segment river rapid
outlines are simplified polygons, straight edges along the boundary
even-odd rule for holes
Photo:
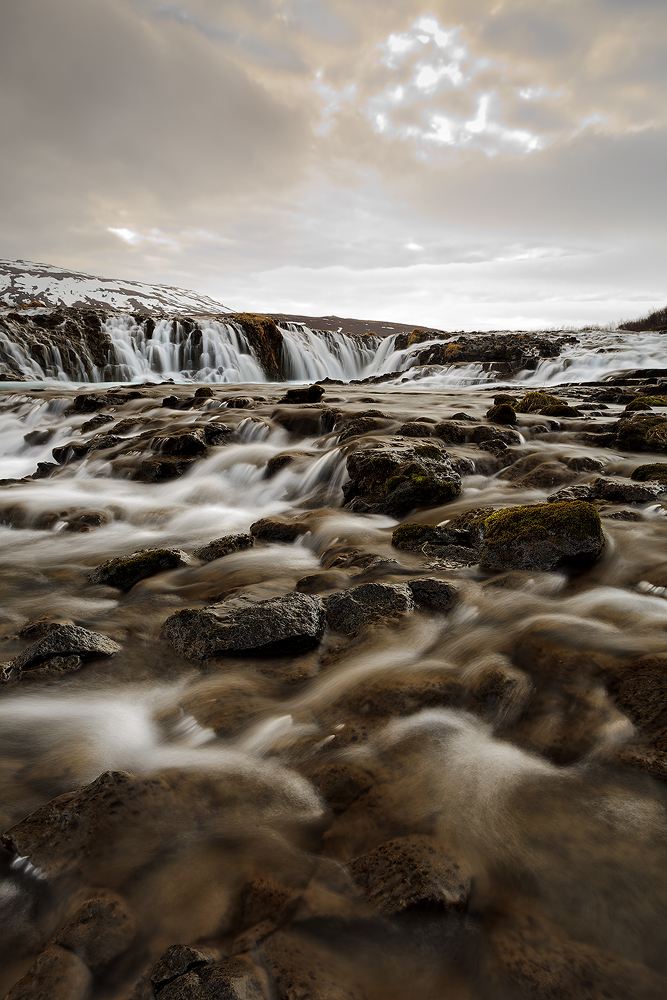
[[[1,388],[0,660],[9,664],[57,624],[70,624],[106,636],[121,648],[51,672],[26,670],[0,687],[0,830],[7,831],[0,863],[0,996],[61,998],[244,997],[332,1000],[512,1000],[516,998],[658,998],[667,994],[667,762],[667,599],[667,494],[632,492],[634,468],[662,457],[619,448],[614,429],[629,399],[661,393],[661,376],[618,374],[660,364],[660,335],[596,334],[502,385],[478,367],[404,375],[382,384],[327,384],[321,401],[292,405],[276,383],[207,380],[212,393],[194,398],[195,383],[134,380],[131,384],[10,383]],[[604,530],[603,554],[584,569],[490,571],[456,554],[392,546],[392,531],[402,522],[443,525],[471,509],[544,504],[554,493],[602,480],[627,488],[612,500],[592,496]],[[328,628],[316,645],[302,651],[238,651],[194,659],[176,650],[162,626],[176,611],[225,603],[234,609],[295,593],[327,597],[367,583],[404,585],[427,577],[451,585],[452,605],[370,616],[355,629]],[[463,488],[451,502],[394,515],[345,507],[348,456],[370,439],[427,444],[443,422],[458,426],[460,441],[445,445]],[[89,580],[96,567],[112,558],[153,548],[179,549],[188,558],[125,589]],[[486,416],[495,394],[553,386],[576,416],[519,413],[516,425],[494,425]],[[291,541],[270,530],[247,547],[210,560],[194,555],[215,538],[245,533],[263,518],[298,526]],[[168,436],[216,430],[179,468],[146,473]],[[647,729],[641,693],[626,694],[633,669],[648,672],[653,708]],[[65,446],[111,436],[86,452]],[[310,359],[301,378],[325,377]],[[102,404],[72,405],[94,392]],[[340,364],[331,377],[351,377]],[[96,414],[110,418],[85,429]]]

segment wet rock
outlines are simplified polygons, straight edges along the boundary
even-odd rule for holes
[[[426,577],[408,581],[408,586],[418,607],[440,613],[450,612],[458,600],[458,591],[456,587],[449,583],[434,577]]]
[[[195,461],[194,457],[172,455],[158,456],[153,457],[143,460],[133,476],[135,480],[148,483],[166,482],[178,478],[186,473]]]
[[[495,395],[493,399],[494,405],[498,405],[507,404],[513,407],[517,406],[518,400],[515,396],[510,395],[506,393],[500,393]]]
[[[275,382],[283,381],[287,377],[284,368],[283,335],[272,318],[259,314],[243,312],[234,315],[234,321],[241,326],[263,369],[268,380]]]
[[[384,430],[391,425],[391,421],[379,417],[369,416],[360,416],[346,423],[339,437],[341,443],[355,437]]]
[[[626,405],[625,410],[627,412],[649,410],[653,407],[667,407],[667,399],[663,396],[641,396],[634,399]]]
[[[591,504],[581,501],[509,508],[490,515],[484,520],[484,542],[479,564],[484,568],[491,570],[526,569],[551,570],[562,566],[581,567],[589,565],[598,558],[604,545],[604,536],[598,512]]]
[[[458,496],[461,490],[460,478],[451,465],[448,454],[440,443],[434,440],[426,444],[406,444],[404,440],[392,438],[384,442],[365,442],[347,457],[347,471],[351,479],[343,487],[346,506],[358,512],[382,513],[398,516],[414,508],[444,504]]]
[[[515,424],[517,421],[516,413],[511,404],[504,402],[495,405],[488,410],[486,414],[486,419],[499,424]]]
[[[52,438],[55,432],[53,429],[47,429],[45,430],[35,430],[25,434],[23,440],[31,447],[44,445]]]
[[[429,669],[415,667],[405,674],[398,674],[389,670],[374,673],[357,681],[350,681],[347,689],[339,694],[332,703],[336,709],[362,716],[367,722],[379,722],[390,716],[401,717],[414,714],[422,709],[449,706],[460,706],[466,702],[467,690],[458,677],[443,670]]]
[[[645,464],[636,467],[632,472],[630,477],[632,481],[641,482],[658,482],[667,486],[667,463],[658,462]]]
[[[638,503],[645,504],[655,500],[660,493],[664,492],[660,486],[651,482],[641,485],[630,482],[621,482],[607,478],[597,478],[591,483],[583,484],[565,489],[547,498],[550,503],[556,502],[560,503],[575,500],[582,500],[591,501],[596,500],[614,503]]]
[[[559,462],[546,460],[544,452],[528,454],[498,474],[499,479],[515,483],[517,486],[544,489],[550,488],[571,482],[577,478],[577,473],[567,468]]]
[[[563,463],[571,470],[579,473],[592,472],[602,472],[604,468],[604,464],[598,460],[587,456],[563,457]]]
[[[236,396],[227,399],[226,403],[228,408],[239,408],[241,409],[254,407],[254,400],[252,397]]]
[[[107,636],[78,626],[67,624],[57,624],[38,640],[3,667],[0,677],[5,681],[17,679],[24,670],[33,669],[53,657],[85,656],[100,655],[110,656],[120,651],[122,647]]]
[[[86,394],[78,394],[69,408],[74,413],[78,414],[95,412],[109,405],[109,401],[106,396],[92,393]]]
[[[103,511],[83,511],[72,514],[65,519],[65,530],[70,532],[79,533],[86,533],[94,528],[106,525],[110,520],[109,516]]]
[[[262,518],[250,525],[250,534],[253,539],[270,542],[291,543],[311,529],[302,522],[289,520],[279,516]]]
[[[29,971],[6,995],[5,1000],[82,1000],[87,997],[92,986],[93,978],[90,969],[77,955],[57,945],[50,945],[39,957]]]
[[[318,408],[311,409],[297,409],[291,410],[277,409],[271,413],[271,420],[283,427],[291,434],[309,437],[318,437],[322,432],[322,410]]]
[[[90,442],[73,441],[63,445],[52,449],[52,455],[54,459],[59,465],[63,465],[72,460],[75,460],[86,456],[90,449]]]
[[[554,405],[549,405],[539,410],[540,415],[555,417],[580,417],[581,415],[577,409],[566,404],[561,403]]]
[[[509,428],[501,429],[497,426],[480,425],[471,429],[467,435],[467,439],[471,442],[477,444],[481,444],[486,441],[494,439],[499,439],[509,445],[516,445],[521,443],[521,438],[519,433]]]
[[[200,428],[203,434],[204,441],[207,446],[220,446],[228,443],[233,437],[234,432],[232,428],[222,422],[212,421],[202,428]]]
[[[374,907],[386,916],[394,917],[408,910],[424,909],[430,912],[462,911],[465,906],[471,890],[471,876],[460,864],[435,838],[423,836],[408,836],[390,841],[348,863],[347,867],[353,879]]]
[[[481,334],[460,337],[445,344],[433,345],[419,352],[415,358],[418,365],[447,365],[472,362],[491,363],[506,362],[508,371],[516,371],[526,368],[534,368],[539,358],[558,356],[562,346],[562,342],[527,334],[518,334],[514,333],[509,335]]]
[[[296,590],[303,593],[314,594],[323,593],[329,590],[337,589],[345,585],[349,578],[344,572],[334,571],[315,573],[299,579],[296,584]]]
[[[410,588],[404,584],[390,584],[377,582],[363,584],[346,591],[331,595],[326,600],[327,625],[335,631],[349,634],[365,627],[371,622],[401,617],[413,611],[415,607],[414,599]]]
[[[333,761],[335,762],[317,764],[306,771],[306,775],[318,791],[327,802],[331,810],[336,814],[343,812],[374,784],[374,779],[368,772],[353,764],[345,761]]]
[[[562,400],[553,395],[538,391],[528,393],[516,404],[515,409],[519,413],[534,413],[550,406],[558,406],[562,405]]]
[[[126,950],[132,942],[138,929],[135,917],[124,898],[106,890],[104,893],[85,902],[65,927],[58,932],[55,939],[56,944],[76,954],[96,974]]]
[[[253,535],[247,534],[234,534],[223,536],[210,542],[206,545],[194,551],[193,555],[197,558],[205,562],[209,562],[227,555],[233,552],[240,551],[252,547],[253,543]]]
[[[615,426],[617,447],[622,450],[633,451],[667,452],[667,418],[656,414],[635,414],[630,418],[622,417]]]
[[[57,463],[43,462],[38,462],[36,470],[32,475],[32,479],[43,479],[50,478],[56,470],[60,467]]]
[[[404,423],[397,428],[396,433],[398,435],[410,437],[429,437],[436,434],[434,425],[430,423],[413,420]]]
[[[195,392],[195,398],[210,398],[214,396],[213,389],[209,386],[200,386]]]
[[[99,565],[88,577],[91,583],[116,587],[122,590],[129,589],[141,580],[162,572],[188,565],[190,561],[187,555],[180,550],[157,548],[139,550],[129,555],[113,558]]]
[[[325,393],[324,387],[318,384],[314,384],[308,387],[290,388],[280,400],[279,402],[293,404],[316,403],[322,399]]]
[[[644,520],[643,515],[636,511],[625,510],[621,510],[606,514],[601,514],[601,519],[611,519],[623,521],[632,521],[639,522]]]
[[[166,986],[178,978],[193,970],[202,968],[214,962],[215,956],[209,951],[185,945],[177,944],[170,947],[154,966],[150,977],[155,995],[159,995]]]
[[[169,455],[200,455],[208,451],[202,428],[186,429],[164,436],[157,436],[151,440],[151,449]]]
[[[643,735],[651,737],[667,728],[667,657],[649,657],[639,658],[611,684],[610,688],[620,709],[639,729]]]
[[[449,421],[442,421],[436,424],[433,431],[434,435],[444,442],[451,444],[459,444],[464,442],[465,438],[465,432],[458,424],[451,420]]]
[[[282,653],[295,653],[316,647],[320,643],[326,624],[324,606],[320,598],[300,593],[292,593],[284,596],[254,603],[228,602],[200,610],[185,609],[175,613],[164,624],[164,634],[178,652],[190,659],[202,659],[231,652],[252,651],[265,654]]]

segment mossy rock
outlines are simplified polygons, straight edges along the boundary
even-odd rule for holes
[[[228,317],[241,326],[263,369],[265,374],[270,381],[281,381],[285,378],[284,363],[283,337],[274,320],[264,315],[244,312]]]
[[[430,524],[422,524],[413,522],[409,522],[398,526],[392,533],[392,545],[397,548],[407,550],[421,547],[424,544],[437,539],[438,535],[437,526]]]
[[[515,424],[517,420],[515,409],[508,403],[500,403],[490,408],[486,414],[486,418],[494,423],[503,424]]]
[[[577,417],[581,416],[580,412],[575,408],[565,404],[558,404],[556,405],[550,405],[544,408],[539,411],[540,415],[556,417]]]
[[[514,407],[518,404],[517,398],[511,395],[504,393],[500,393],[495,395],[493,399],[494,405],[498,405],[507,404]]]
[[[209,386],[200,386],[195,392],[195,398],[208,398],[213,397],[214,394],[212,388]]]
[[[484,520],[484,543],[479,563],[485,569],[502,571],[511,569],[548,571],[564,567],[582,568],[594,562],[601,554],[605,541],[599,514],[593,505],[584,501],[568,502],[510,508],[493,513]]]
[[[645,482],[654,481],[667,484],[667,463],[658,462],[645,464],[636,467],[630,475],[631,479],[638,482]]]
[[[640,413],[627,417],[622,417],[616,426],[616,442],[620,450],[634,451],[667,452],[667,419],[661,415],[650,413],[645,414]]]
[[[625,408],[625,412],[639,411],[644,410],[649,410],[654,407],[667,407],[667,398],[662,396],[646,396],[636,398],[627,404]]]
[[[347,470],[350,478],[343,488],[346,505],[359,512],[382,513],[400,517],[412,509],[448,503],[461,493],[460,477],[451,464],[447,453],[441,444],[417,445],[408,443],[403,439],[394,438],[380,443],[372,443],[353,452],[347,457]]]
[[[129,555],[111,559],[98,566],[89,576],[90,583],[102,584],[124,590],[129,589],[141,580],[165,571],[177,568],[188,564],[188,558],[181,550],[157,548],[140,550]]]
[[[547,407],[564,405],[562,400],[553,395],[542,392],[535,391],[525,395],[515,407],[516,412],[521,413],[533,413],[538,412]]]
[[[252,536],[248,533],[242,534],[230,534],[211,541],[206,545],[196,550],[193,554],[199,559],[205,562],[209,562],[227,555],[253,546],[254,540]]]

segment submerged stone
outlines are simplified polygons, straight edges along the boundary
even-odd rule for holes
[[[584,567],[595,561],[602,552],[605,540],[598,512],[593,505],[583,501],[577,500],[567,503],[558,503],[510,508],[493,513],[484,520],[484,542],[479,564],[484,568],[491,570],[524,569],[533,570],[552,570],[563,566]]]
[[[324,605],[320,598],[301,593],[292,593],[284,596],[254,603],[228,602],[202,609],[182,609],[167,619],[163,627],[164,634],[179,653],[190,659],[202,659],[231,652],[253,651],[259,653],[295,653],[316,647],[320,643],[326,624]]]

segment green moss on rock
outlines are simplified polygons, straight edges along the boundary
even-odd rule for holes
[[[495,405],[507,404],[514,407],[518,404],[517,398],[511,395],[504,393],[500,393],[495,395],[493,401]]]
[[[517,420],[515,409],[508,403],[500,403],[490,408],[486,414],[486,418],[494,423],[503,424],[515,424]]]
[[[397,548],[402,549],[410,549],[419,544],[423,544],[436,538],[437,536],[437,526],[435,525],[410,522],[399,526],[395,528],[392,534],[392,545]]]
[[[484,520],[484,544],[480,561],[481,567],[492,570],[522,569],[531,570],[553,570],[562,566],[583,567],[598,559],[604,545],[604,536],[599,514],[593,505],[584,501],[568,502],[510,508],[493,513]]]
[[[616,426],[616,442],[620,450],[635,451],[667,452],[667,419],[661,415],[650,413],[636,413],[631,416],[621,418]]]
[[[667,485],[667,463],[658,462],[645,464],[636,467],[631,474],[630,478],[635,481],[642,482],[656,481]]]
[[[649,410],[653,407],[667,407],[667,398],[663,396],[645,396],[636,398],[627,404],[625,408],[625,412],[639,411],[644,410]]]
[[[529,413],[538,412],[546,407],[563,405],[562,400],[553,395],[542,392],[534,391],[525,395],[515,407],[516,412],[521,413]]]
[[[542,415],[557,417],[577,417],[581,416],[580,412],[575,408],[565,404],[559,404],[555,405],[550,405],[545,407],[538,412]]]

